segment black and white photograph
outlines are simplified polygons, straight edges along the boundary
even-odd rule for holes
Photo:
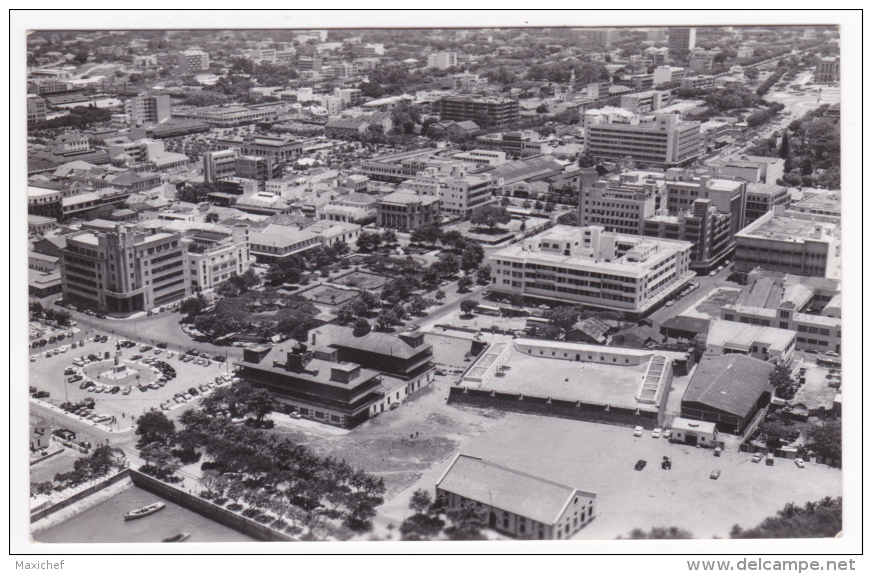
[[[480,553],[575,552],[609,540],[606,552],[676,552],[715,552],[768,538],[768,550],[823,554],[859,548],[862,413],[860,25],[845,27],[846,14],[734,11],[492,12],[391,13],[186,11],[70,11],[69,18],[27,10],[12,40],[11,111],[10,224],[13,324],[10,414],[11,498],[27,509],[12,525],[30,553],[103,552],[326,552],[364,541],[351,552],[429,553],[467,541]],[[676,559],[672,572],[695,568]]]

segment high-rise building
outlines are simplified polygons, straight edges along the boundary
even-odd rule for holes
[[[439,199],[439,209],[441,213],[453,216],[459,216],[465,219],[469,218],[472,212],[495,202],[493,191],[498,183],[489,173],[470,173],[468,167],[458,162],[447,174],[438,167],[429,167],[401,185],[400,189],[410,189],[416,193],[433,196]]]
[[[184,75],[193,74],[209,70],[209,57],[208,53],[198,50],[189,50],[178,53],[178,58],[179,74]]]
[[[685,58],[696,46],[696,28],[676,27],[674,28],[669,28],[668,34],[669,38],[669,55],[674,60],[680,60]]]
[[[620,311],[640,317],[659,307],[677,291],[685,287],[696,274],[690,270],[692,244],[685,241],[652,238],[606,232],[601,226],[573,227],[560,225],[492,254],[492,291],[510,294],[519,294],[526,297]]]
[[[94,309],[105,313],[122,315],[149,310],[187,297],[190,292],[189,278],[186,272],[187,252],[177,233],[142,231],[131,225],[117,224],[114,228],[94,229],[83,231],[67,237],[66,246],[61,252],[61,272],[64,300],[79,306]]]
[[[141,94],[125,102],[125,113],[130,116],[130,120],[133,125],[138,126],[149,124],[158,124],[163,123],[170,119],[171,115],[170,95],[157,95]]]
[[[447,69],[448,68],[457,66],[457,52],[437,52],[428,56],[427,68]]]
[[[228,150],[212,151],[203,153],[203,170],[205,183],[213,183],[223,178],[235,175],[236,169],[236,160],[240,153],[235,149],[226,149]]]
[[[517,121],[519,117],[519,104],[517,100],[506,98],[480,98],[457,96],[450,96],[441,99],[438,106],[440,119],[445,120],[463,121],[468,120],[474,121],[481,127],[501,128],[511,124]]]
[[[272,159],[267,157],[249,156],[245,155],[236,158],[235,163],[235,177],[255,180],[262,184],[268,180],[280,178],[282,174],[281,166],[276,165]]]
[[[660,166],[668,166],[679,165],[690,161],[700,155],[700,123],[683,121],[675,114],[658,115],[652,120],[644,120],[639,116],[633,116],[628,123],[595,123],[586,127],[585,134],[586,151],[595,157],[605,159],[620,159],[629,157],[634,160]]]
[[[647,41],[656,42],[662,42],[666,40],[666,28],[650,28],[647,30],[646,37]]]

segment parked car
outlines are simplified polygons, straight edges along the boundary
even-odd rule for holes
[[[634,436],[637,437],[641,437],[643,433],[644,429],[640,426],[636,426],[634,430]]]
[[[719,457],[720,457],[723,449],[720,447],[716,447],[714,451],[714,456]]]
[[[292,411],[289,416],[294,419],[296,419],[298,420],[303,418],[301,414],[299,412],[295,411]]]
[[[34,392],[33,397],[38,399],[41,398],[49,398],[51,394],[47,391],[39,391],[35,393]]]
[[[753,455],[752,460],[753,463],[758,463],[762,460],[763,456],[763,453],[759,452],[758,452]]]
[[[167,343],[165,342],[161,342],[156,345],[158,348],[165,349],[167,348]]]
[[[794,462],[798,468],[805,468],[805,461],[801,458],[796,458]]]
[[[641,459],[640,458],[635,465],[635,470],[640,471],[644,469],[647,463],[647,461]]]
[[[719,470],[713,470],[710,475],[710,479],[717,480],[719,477],[721,473],[721,471]]]
[[[662,430],[661,428],[655,428],[652,433],[652,438],[656,438],[655,439],[660,437]]]
[[[122,392],[123,395],[128,395],[131,393],[132,389],[131,387],[126,387]]]
[[[661,436],[666,439],[671,439],[672,435],[672,430],[670,429],[665,429],[662,433],[662,435]]]

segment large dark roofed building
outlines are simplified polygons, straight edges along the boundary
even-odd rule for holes
[[[731,354],[715,357],[704,357],[698,365],[681,402],[681,416],[685,418],[716,423],[718,431],[734,434],[741,434],[759,410],[768,406],[773,390],[769,383],[769,376],[775,367],[770,363],[740,354]]]
[[[404,379],[415,378],[432,369],[432,345],[424,343],[424,333],[403,333],[399,335],[372,332],[356,337],[352,328],[333,325],[324,325],[311,332],[311,344],[339,349],[339,359],[345,361],[352,361],[366,367]]]
[[[381,381],[377,372],[363,368],[357,364],[339,360],[337,349],[321,347],[309,347],[300,343],[284,346],[244,349],[243,360],[236,363],[238,377],[258,387],[268,389],[283,406],[286,412],[297,412],[306,418],[333,425],[349,428],[369,418],[370,406],[383,398]]]

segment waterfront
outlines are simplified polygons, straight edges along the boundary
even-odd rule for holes
[[[54,527],[48,529],[34,536],[33,541],[43,543],[148,543],[159,542],[180,532],[191,532],[187,542],[251,542],[255,539],[135,486],[130,488],[106,501]],[[153,515],[125,522],[123,514],[158,500],[164,502],[167,507]]]

